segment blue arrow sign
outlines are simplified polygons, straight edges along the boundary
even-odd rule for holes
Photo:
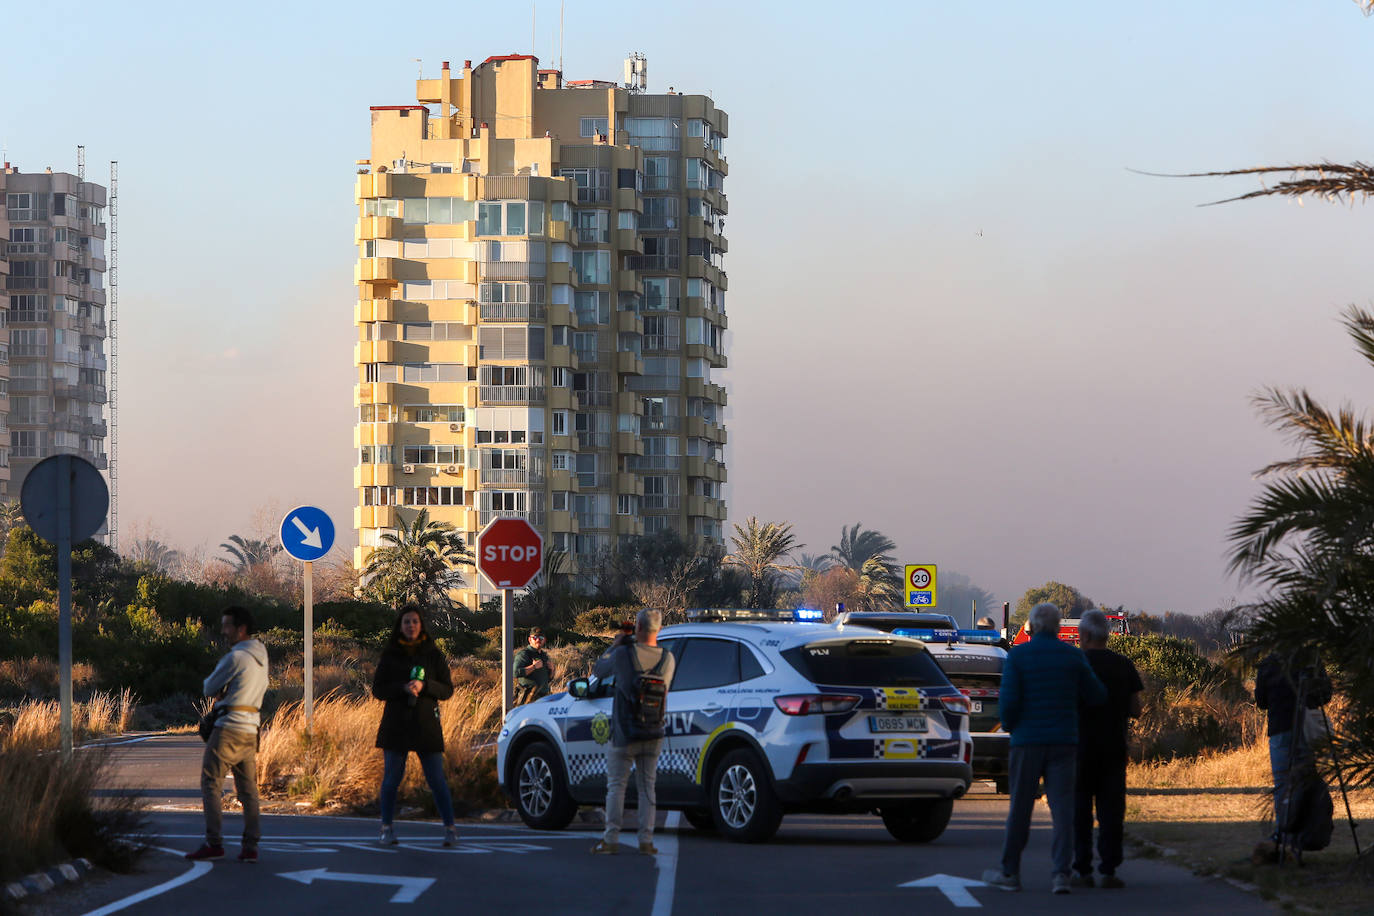
[[[311,506],[299,506],[287,513],[281,524],[279,535],[283,547],[289,555],[296,559],[307,562],[318,560],[325,556],[333,546],[335,535],[334,525],[328,515],[321,509]]]

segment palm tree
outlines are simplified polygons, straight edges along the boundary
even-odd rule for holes
[[[451,625],[451,614],[463,606],[452,599],[451,592],[467,584],[462,569],[473,567],[473,555],[450,523],[431,520],[427,509],[422,509],[409,525],[400,517],[395,531],[384,532],[379,538],[383,545],[372,552],[363,571],[367,584],[366,589],[378,599],[397,608],[412,602],[433,613],[438,612]]]
[[[805,545],[797,544],[789,523],[760,522],[752,516],[746,520],[744,527],[734,524],[735,534],[730,536],[736,552],[725,557],[725,562],[742,568],[749,577],[749,592],[754,607],[763,607],[771,603],[771,580],[779,573],[797,567],[777,562],[788,553]]]
[[[851,602],[856,610],[873,611],[898,610],[902,608],[903,591],[901,578],[895,570],[895,565],[886,556],[879,554],[865,559],[858,573],[858,581]]]
[[[0,503],[0,552],[8,538],[10,532],[20,525],[24,524],[24,520],[20,500],[7,500]]]
[[[135,541],[128,555],[130,562],[137,566],[159,573],[169,574],[181,563],[181,553],[153,537],[143,537]]]
[[[226,563],[239,573],[247,572],[254,567],[271,560],[283,549],[281,545],[272,541],[246,538],[236,534],[229,536],[228,542],[219,545],[230,554],[230,559],[218,558],[220,562]]]
[[[1349,701],[1335,741],[1349,776],[1359,782],[1374,778],[1374,680],[1364,675],[1374,654],[1374,619],[1368,612],[1374,605],[1374,427],[1347,406],[1335,411],[1323,407],[1306,391],[1268,388],[1254,398],[1266,423],[1287,433],[1300,449],[1297,457],[1273,463],[1258,473],[1268,481],[1250,509],[1233,525],[1231,567],[1264,589],[1265,597],[1248,608],[1254,615],[1245,642],[1234,654],[1252,661],[1266,652],[1317,654],[1325,660],[1339,689]],[[1351,306],[1342,320],[1363,359],[1374,367],[1374,314]]]
[[[842,527],[842,536],[838,545],[834,545],[831,549],[834,559],[841,565],[861,575],[865,563],[872,557],[889,554],[897,548],[895,542],[877,530],[861,531],[861,523],[856,523],[850,528]]]

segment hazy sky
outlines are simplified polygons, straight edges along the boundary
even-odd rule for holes
[[[564,55],[568,78],[617,78],[628,50],[648,55],[650,91],[709,92],[729,114],[730,517],[790,520],[809,552],[823,552],[855,521],[891,535],[904,562],[936,562],[1008,600],[1053,577],[1100,601],[1133,609],[1202,612],[1244,591],[1225,572],[1226,530],[1258,489],[1251,472],[1292,449],[1258,421],[1248,398],[1263,384],[1304,384],[1324,398],[1368,403],[1369,377],[1336,322],[1341,307],[1374,298],[1368,264],[1374,209],[1276,200],[1198,207],[1255,188],[1255,181],[1154,179],[1129,170],[1176,172],[1371,156],[1374,127],[1367,114],[1374,27],[1349,0],[985,3],[567,3]],[[531,50],[529,4],[376,5],[245,2],[217,7],[80,3],[60,18],[32,3],[7,10],[0,70],[0,142],[20,169],[75,171],[76,144],[86,144],[89,179],[105,183],[110,159],[120,160],[120,515],[126,546],[137,524],[181,548],[208,547],[252,527],[255,510],[312,502],[329,510],[352,548],[354,160],[369,155],[369,105],[413,103],[415,76],[438,77],[440,62]],[[539,0],[536,53],[549,64],[560,4]]]

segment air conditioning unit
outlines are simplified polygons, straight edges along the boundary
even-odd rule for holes
[[[449,432],[461,432],[463,429],[463,424],[459,423],[449,423]]]
[[[460,472],[460,466],[451,464],[444,467],[444,472],[450,474],[456,474]]]
[[[403,464],[402,469],[404,474],[411,474],[415,473],[416,467],[414,464]]]

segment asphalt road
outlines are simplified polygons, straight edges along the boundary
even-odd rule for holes
[[[211,863],[191,864],[174,856],[199,844],[204,826],[195,801],[181,793],[193,786],[199,740],[189,739],[155,739],[122,747],[121,779],[138,784],[158,804],[151,823],[158,836],[157,873],[119,878],[85,893],[69,907],[45,910],[102,916],[109,912],[235,914],[407,911],[412,905],[471,913],[544,912],[562,914],[750,914],[780,912],[804,914],[941,912],[979,908],[989,912],[1156,914],[1160,913],[1269,912],[1270,905],[1221,881],[1199,878],[1180,868],[1149,859],[1129,859],[1119,873],[1128,883],[1126,890],[1076,890],[1065,898],[1050,895],[1048,816],[1041,805],[1023,865],[1024,891],[1014,894],[978,885],[978,876],[998,859],[1006,798],[979,794],[958,802],[950,829],[932,845],[905,845],[892,840],[876,817],[788,816],[775,840],[761,845],[737,845],[694,830],[672,814],[662,818],[657,857],[641,856],[628,844],[617,857],[588,854],[597,832],[589,828],[537,833],[517,823],[462,824],[458,847],[442,849],[439,824],[398,822],[399,847],[379,848],[374,820],[291,815],[265,816],[260,864],[236,863],[239,815],[226,814],[227,858]],[[918,880],[945,886],[908,886]],[[622,842],[634,844],[632,830]]]

